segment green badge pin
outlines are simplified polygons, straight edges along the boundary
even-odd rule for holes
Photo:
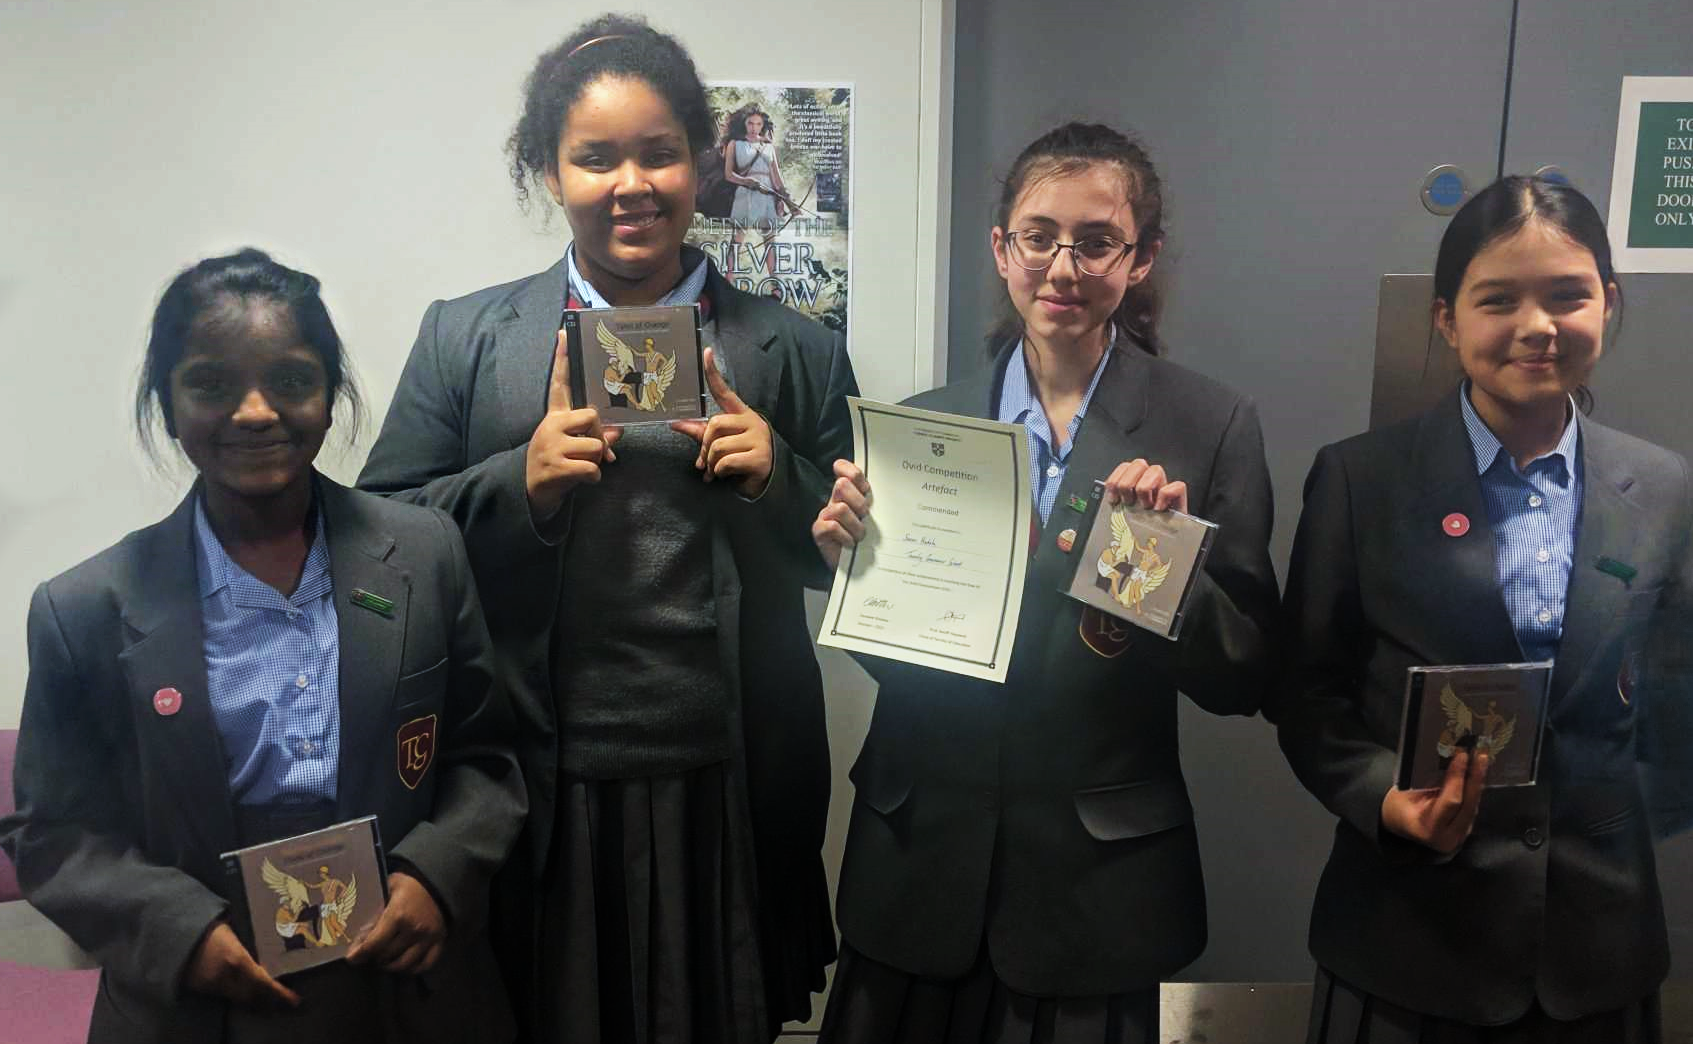
[[[1079,513],[1085,513],[1088,507],[1088,501],[1075,493],[1068,496],[1066,504],[1069,509]]]
[[[1596,561],[1596,567],[1601,571],[1622,580],[1625,584],[1629,584],[1638,572],[1636,568],[1607,556],[1600,556]]]
[[[392,617],[395,603],[391,600],[363,589],[355,588],[350,594],[349,598],[353,604],[377,613],[385,617]]]

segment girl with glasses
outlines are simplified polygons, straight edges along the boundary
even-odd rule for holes
[[[1433,315],[1466,378],[1427,414],[1323,448],[1308,476],[1285,600],[1289,653],[1284,679],[1265,707],[1297,777],[1340,820],[1311,914],[1310,949],[1318,964],[1310,1043],[1647,1044],[1661,1040],[1657,991],[1670,963],[1652,836],[1686,825],[1693,711],[1689,635],[1693,630],[1693,509],[1685,459],[1585,418],[1586,386],[1601,358],[1620,295],[1606,231],[1593,204],[1572,187],[1510,176],[1481,191],[1455,214],[1438,248]],[[1485,790],[1491,754],[1458,749],[1439,788],[1401,792],[1392,785],[1408,666],[1554,661],[1537,784]]]
[[[1176,743],[1177,689],[1214,714],[1253,714],[1268,670],[1277,589],[1267,550],[1272,500],[1255,406],[1242,395],[1160,358],[1153,270],[1164,240],[1161,181],[1140,144],[1104,125],[1067,124],[1030,143],[1012,165],[989,241],[1014,314],[992,337],[993,360],[979,376],[914,397],[915,407],[1026,424],[1037,522],[1009,678],[1002,685],[868,657],[860,660],[881,684],[870,732],[851,776],[857,788],[836,902],[844,943],[821,1034],[827,1044],[882,1042],[1073,1041],[1149,1044],[1157,1040],[1158,982],[1199,955],[1207,934],[1198,845]],[[1095,480],[1107,480],[1109,501],[1193,512],[1221,526],[1176,643],[1131,626],[1059,594],[1070,540]],[[838,459],[831,496],[811,532],[828,560],[863,537],[873,494],[858,466]]]

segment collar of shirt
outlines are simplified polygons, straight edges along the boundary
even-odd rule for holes
[[[1520,478],[1532,470],[1546,470],[1559,487],[1567,487],[1574,472],[1578,434],[1577,412],[1572,400],[1569,420],[1558,444],[1553,450],[1531,460],[1526,467],[1519,468],[1499,440],[1474,409],[1469,395],[1470,381],[1462,382],[1459,391],[1463,419],[1473,451],[1478,475],[1483,475],[1492,468],[1503,454],[1507,467]],[[1552,462],[1546,467],[1540,467],[1543,462]]]
[[[204,601],[227,587],[233,604],[241,608],[291,610],[329,594],[332,588],[325,532],[321,511],[316,514],[316,532],[307,556],[300,581],[291,597],[286,597],[274,588],[252,576],[229,556],[211,527],[205,511],[203,498],[196,498],[195,529],[200,595]]]
[[[691,269],[687,270],[679,283],[655,303],[660,306],[696,303],[701,299],[707,279],[708,263],[702,253]],[[566,259],[567,263],[570,295],[590,308],[608,308],[613,307],[592,285],[581,273],[576,262],[573,242],[567,249]]]
[[[1080,426],[1111,354],[1114,341],[1104,351],[1074,416],[1068,425],[1065,443],[1061,450],[1053,448],[1053,437],[1045,411],[1041,406],[1028,374],[1025,342],[1020,340],[1008,362],[1002,385],[997,419],[1005,423],[1024,423],[1032,437],[1038,438],[1059,461],[1066,460],[1074,443],[1074,437]]]

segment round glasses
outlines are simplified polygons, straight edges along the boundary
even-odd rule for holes
[[[1097,277],[1109,276],[1137,246],[1108,235],[1087,236],[1075,243],[1062,243],[1050,234],[1037,230],[1023,230],[1007,233],[1008,255],[1019,267],[1029,271],[1044,271],[1052,265],[1061,250],[1070,249],[1074,264],[1081,273]]]

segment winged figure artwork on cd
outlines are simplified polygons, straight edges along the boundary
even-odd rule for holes
[[[602,383],[614,406],[624,406],[647,412],[657,412],[665,409],[667,392],[676,376],[676,357],[657,351],[653,337],[643,338],[641,347],[636,349],[608,329],[603,320],[595,323],[597,341],[607,355],[608,363],[602,374]]]
[[[1497,700],[1489,700],[1485,710],[1477,712],[1454,692],[1449,683],[1442,688],[1439,699],[1447,722],[1438,738],[1436,747],[1443,770],[1460,748],[1472,748],[1476,753],[1489,752],[1496,756],[1506,748],[1515,736],[1517,717],[1508,717],[1498,711]]]
[[[1098,575],[1113,599],[1123,606],[1137,613],[1141,612],[1143,600],[1165,582],[1171,567],[1157,552],[1158,537],[1149,534],[1144,545],[1138,543],[1124,510],[1118,507],[1110,516],[1111,540],[1101,553],[1097,565]]]
[[[350,942],[348,927],[358,900],[356,873],[344,881],[331,876],[327,866],[318,867],[319,881],[308,883],[277,868],[267,857],[262,866],[262,879],[280,901],[274,920],[275,929],[288,950],[343,945]]]

